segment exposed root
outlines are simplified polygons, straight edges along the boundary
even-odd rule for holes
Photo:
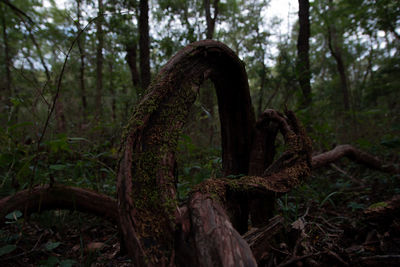
[[[323,167],[340,159],[346,157],[351,160],[370,168],[389,173],[400,173],[400,169],[395,167],[394,165],[386,165],[380,160],[376,157],[370,154],[360,150],[350,145],[347,144],[343,145],[339,145],[331,150],[312,157],[312,168],[317,169]]]
[[[37,212],[54,209],[62,209],[75,210],[83,212],[90,213],[109,220],[114,223],[118,222],[117,202],[111,197],[86,189],[60,185],[55,185],[51,186],[47,185],[33,187],[32,191],[28,189],[19,192],[14,195],[6,197],[0,200],[0,223],[3,223],[7,214],[15,210],[19,210],[26,215]]]

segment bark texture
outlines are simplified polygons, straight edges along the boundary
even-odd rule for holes
[[[229,218],[225,210],[216,198],[211,195],[197,192],[191,196],[190,205],[192,229],[194,236],[196,253],[199,262],[199,266],[258,266],[254,257],[250,248],[246,242],[235,229],[231,223]]]

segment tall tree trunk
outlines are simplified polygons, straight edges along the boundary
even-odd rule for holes
[[[111,94],[112,98],[111,109],[112,107],[112,121],[115,122],[116,120],[116,95],[114,85],[114,71],[113,60],[110,60],[109,63],[109,73],[110,77],[109,82],[109,90]]]
[[[150,51],[149,28],[149,9],[148,0],[140,0],[139,5],[139,37],[140,59],[140,70],[142,94],[146,90],[150,83],[151,78],[150,67]]]
[[[298,59],[297,62],[297,71],[298,79],[303,95],[304,99],[302,105],[305,108],[310,106],[312,101],[310,79],[311,79],[311,75],[309,59],[309,44],[310,32],[309,9],[310,5],[308,0],[298,0],[299,4],[299,23],[300,25],[297,46]]]
[[[213,39],[213,37],[215,29],[215,25],[219,10],[218,8],[219,0],[214,0],[213,3],[214,13],[212,17],[211,12],[211,5],[210,0],[204,0],[204,4],[206,19],[207,26],[206,39]]]
[[[66,120],[64,112],[64,106],[62,102],[60,101],[60,97],[58,97],[58,99],[55,104],[55,115],[56,119],[57,131],[58,133],[62,133],[66,131]]]
[[[96,112],[96,116],[101,117],[102,113],[102,102],[103,80],[103,53],[104,39],[103,28],[102,28],[104,17],[104,13],[103,0],[98,0],[98,17],[96,21],[97,37],[97,41],[98,41],[97,45],[96,62],[96,98],[95,102],[97,110]]]
[[[11,88],[12,82],[11,70],[12,62],[9,46],[9,42],[7,30],[7,25],[5,17],[5,9],[7,8],[2,6],[4,5],[1,5],[1,17],[2,29],[4,45],[4,65],[6,77],[5,78],[5,83],[4,92],[1,93],[1,100],[5,100],[6,103],[9,104],[9,98],[12,94]]]
[[[127,53],[125,58],[130,69],[132,83],[136,90],[136,91],[138,95],[138,87],[140,82],[139,77],[139,75],[137,67],[137,46],[136,42],[132,42],[132,43],[127,44],[125,49]],[[139,94],[138,97],[139,99]]]
[[[330,51],[335,60],[337,64],[337,69],[339,73],[340,77],[341,87],[343,98],[344,111],[349,111],[350,107],[348,80],[346,73],[346,69],[343,58],[341,46],[337,35],[337,31],[335,26],[332,22],[328,26],[328,43]],[[329,0],[329,10],[332,14],[334,11],[333,0]]]
[[[264,61],[261,62],[262,66],[260,77],[260,91],[259,95],[258,104],[257,114],[259,115],[262,113],[263,109],[263,105],[264,91],[266,76],[266,67],[264,63]],[[264,52],[263,53],[264,55]],[[263,57],[264,59],[264,56]]]
[[[85,86],[85,53],[84,42],[82,42],[83,35],[82,35],[78,38],[77,42],[80,55],[80,66],[79,79],[79,83],[81,95],[82,107],[83,111],[82,113],[84,122],[86,121],[87,109],[86,89]],[[78,32],[81,31],[81,9],[80,5],[82,0],[76,0],[77,6],[77,28]]]

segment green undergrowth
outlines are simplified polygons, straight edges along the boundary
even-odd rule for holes
[[[221,148],[212,148],[202,147],[195,144],[190,136],[182,134],[178,144],[177,150],[178,184],[177,184],[179,199],[184,200],[191,189],[197,184],[198,184],[204,180],[210,178],[222,177],[222,169]]]
[[[111,141],[106,139],[101,142],[97,141],[91,141],[90,138],[64,134],[58,134],[45,138],[38,148],[37,141],[25,133],[20,130],[27,125],[20,124],[10,126],[0,130],[0,179],[0,198],[14,193],[19,190],[27,189],[31,185],[38,185],[52,183],[60,183],[66,185],[77,186],[92,189],[104,193],[115,195],[116,187],[115,179],[116,181],[115,169],[117,158],[117,146]]]
[[[347,160],[342,160],[341,164],[330,166],[323,170],[315,171],[309,179],[302,185],[294,189],[290,192],[280,197],[277,201],[277,213],[285,217],[287,223],[292,223],[302,216],[307,208],[316,211],[325,212],[328,217],[331,212],[343,215],[345,217],[356,219],[359,214],[370,207],[391,199],[395,195],[400,194],[400,175],[388,174],[368,169]]]

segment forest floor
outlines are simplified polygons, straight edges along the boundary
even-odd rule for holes
[[[353,165],[348,168],[331,165],[330,168],[315,174],[303,185],[278,199],[277,204],[278,215],[283,217],[285,222],[280,232],[271,237],[275,240],[259,266],[373,266],[385,264],[387,266],[400,266],[400,219],[398,206],[393,209],[392,205],[398,205],[400,201],[400,180],[398,176],[368,171]],[[0,229],[0,266],[130,266],[130,261],[127,255],[121,251],[117,227],[106,221],[91,215],[63,210],[56,210],[33,215],[28,222],[17,216],[9,216],[8,223]]]

